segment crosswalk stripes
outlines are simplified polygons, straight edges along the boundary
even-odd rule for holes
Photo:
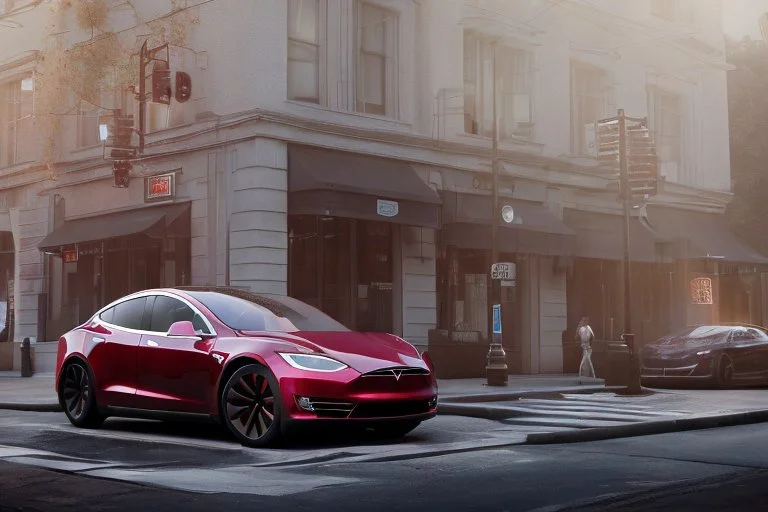
[[[512,414],[502,422],[512,425],[561,428],[592,428],[677,418],[689,415],[692,411],[678,410],[671,410],[667,407],[660,408],[657,400],[636,400],[610,393],[602,393],[589,395],[577,394],[563,394],[561,399],[535,398],[523,398],[501,404]]]

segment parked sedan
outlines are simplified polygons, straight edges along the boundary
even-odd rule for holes
[[[407,342],[391,334],[353,332],[315,308],[289,297],[265,297],[234,289],[207,287],[189,287],[143,291],[122,298],[99,310],[90,320],[59,338],[55,389],[68,419],[78,427],[98,427],[109,416],[131,416],[152,418],[193,417],[215,420],[225,425],[242,444],[254,447],[271,445],[293,424],[351,424],[372,427],[388,436],[402,436],[436,414],[437,383],[430,359]]]
[[[707,381],[721,387],[725,387],[734,384],[754,384],[768,382],[768,334],[764,328],[746,325],[702,325],[687,328],[679,332],[661,339],[644,347],[641,354],[641,372],[643,383],[655,383],[674,380],[696,380]]]

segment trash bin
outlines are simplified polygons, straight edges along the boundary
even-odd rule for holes
[[[622,342],[608,342],[605,347],[605,355],[604,357],[605,365],[603,373],[606,385],[613,386],[626,385],[630,376],[630,356],[628,346]]]

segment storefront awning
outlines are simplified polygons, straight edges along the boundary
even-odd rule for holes
[[[624,226],[624,217],[620,214],[605,214],[565,208],[564,213],[564,222],[578,233],[575,243],[575,256],[579,257],[619,261],[623,260],[624,256],[623,234]],[[652,232],[635,217],[630,220],[630,261],[645,262],[657,262],[656,240]]]
[[[290,145],[288,155],[289,177],[289,214],[300,215],[322,215],[381,221],[435,228],[439,226],[440,196],[420,178],[411,166],[403,162],[344,152]]]
[[[724,214],[691,211],[678,208],[651,205],[647,209],[648,223],[659,239],[670,242],[677,242],[677,257],[683,259],[704,259],[708,258],[736,263],[749,263],[764,264],[768,263],[768,259],[738,240],[729,228]]]
[[[508,224],[499,219],[498,248],[503,252],[523,254],[535,254],[547,256],[568,256],[573,254],[575,232],[561,221],[541,203],[500,198],[499,206],[508,205],[514,209],[514,221]],[[471,194],[453,193],[444,193],[443,236],[446,244],[469,249],[490,249],[492,232],[491,223],[491,197]]]
[[[162,232],[185,211],[189,208],[189,202],[176,204],[143,208],[122,212],[108,214],[67,221],[48,235],[37,245],[42,252],[54,252],[61,247],[132,235],[145,233],[150,235],[157,231]]]

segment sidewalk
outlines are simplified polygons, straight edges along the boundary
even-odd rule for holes
[[[497,387],[487,386],[485,379],[471,379],[439,380],[440,402],[463,403],[492,402],[512,400],[525,396],[540,394],[593,392],[606,390],[602,379],[583,379],[584,383],[580,385],[578,375],[536,375],[534,376],[509,376],[509,385],[505,387]],[[29,378],[21,378],[19,372],[0,372],[0,409],[7,409],[37,411],[56,411],[60,410],[54,386],[54,374],[37,374]]]

